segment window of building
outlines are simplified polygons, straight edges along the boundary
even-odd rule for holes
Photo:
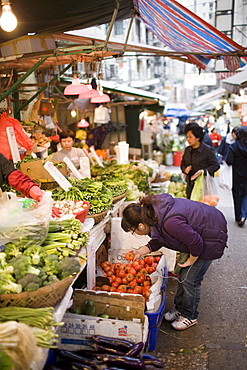
[[[115,24],[115,33],[116,37],[118,35],[123,35],[124,32],[123,21],[116,21]]]

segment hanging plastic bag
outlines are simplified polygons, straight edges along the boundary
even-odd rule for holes
[[[229,166],[225,163],[224,162],[221,166],[219,174],[219,179],[218,179],[220,187],[226,190],[231,190],[232,188],[232,166]]]
[[[215,206],[218,204],[219,198],[215,180],[216,179],[208,174],[203,178],[203,184],[202,197],[201,202],[211,206]]]
[[[203,173],[197,177],[195,181],[194,186],[191,193],[190,199],[196,201],[201,201],[202,199],[203,192],[204,180],[204,175]]]
[[[45,192],[41,202],[38,203],[34,201],[28,207],[24,208],[22,202],[13,194],[3,193],[3,195],[0,199],[0,212],[1,216],[0,227],[0,245],[3,245],[7,243],[12,242],[22,247],[25,247],[29,245],[41,245],[44,241],[47,235],[51,216],[53,200],[52,200],[50,192]]]

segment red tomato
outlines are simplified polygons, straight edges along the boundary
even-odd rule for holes
[[[135,257],[135,254],[132,252],[127,252],[124,257],[126,257],[124,258],[128,261],[133,261]]]
[[[117,276],[121,278],[122,278],[126,276],[126,272],[122,269],[121,269],[117,272]]]
[[[157,264],[160,260],[162,258],[159,256],[158,256],[154,258],[154,260]]]
[[[105,262],[101,263],[101,267],[103,270],[106,266],[110,266],[110,262],[108,261],[103,261]]]
[[[113,271],[111,270],[110,270],[106,272],[106,274],[109,278],[110,277],[113,275]]]
[[[110,288],[110,292],[116,292],[117,290],[117,288],[111,286]]]
[[[145,277],[147,273],[147,269],[146,268],[142,268],[140,271],[140,273],[145,275]]]
[[[141,286],[135,286],[137,287],[133,290],[137,291],[137,294],[142,294],[143,291],[143,287]]]
[[[132,267],[135,269],[136,266],[139,266],[139,262],[137,261],[133,261],[132,263]]]
[[[134,280],[134,275],[130,273],[129,272],[126,276],[127,281],[130,282]]]
[[[106,266],[105,266],[103,270],[106,272],[110,271],[111,269],[112,268],[108,265]]]
[[[118,291],[119,289],[125,292],[127,291],[127,285],[123,284],[121,284],[120,286],[119,284]]]
[[[91,289],[95,291],[100,291],[101,289],[101,287],[96,286]]]
[[[152,268],[153,266],[156,270],[156,268],[158,264],[159,263],[155,262],[152,264]]]
[[[125,277],[123,277],[121,282],[123,283],[121,284],[128,285],[128,280],[126,275]]]
[[[128,271],[128,273],[133,274],[131,275],[136,275],[137,272],[136,271],[132,266]]]
[[[116,277],[115,281],[120,285],[122,281],[123,280],[119,277]]]
[[[136,286],[137,288],[137,283],[135,279],[133,280],[129,283],[129,285],[131,289],[135,289]]]
[[[115,264],[114,268],[115,270],[123,268],[125,266],[121,263],[119,262]]]
[[[146,263],[151,266],[152,265],[154,261],[154,257],[152,256],[146,256],[144,259],[145,263]]]
[[[138,273],[135,278],[136,278],[137,283],[143,283],[145,279],[144,275],[139,273]]]
[[[142,259],[138,259],[140,260],[136,260],[138,261],[140,265],[144,266],[145,265],[145,261]]]
[[[145,280],[143,283],[144,288],[146,286],[150,287],[151,283],[149,282],[151,281]]]
[[[111,286],[115,288],[118,288],[120,284],[117,282],[115,281],[111,283]]]
[[[110,291],[110,286],[108,285],[103,285],[101,288],[102,291]]]
[[[117,288],[117,292],[120,293],[125,293],[125,291],[123,289]]]
[[[147,270],[148,274],[150,274],[154,272],[155,272],[155,268],[151,266],[150,266],[146,268],[148,269]]]

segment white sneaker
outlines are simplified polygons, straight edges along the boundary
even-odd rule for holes
[[[171,324],[174,329],[179,330],[184,330],[196,324],[197,324],[197,319],[192,320],[184,317],[180,315],[175,321]]]
[[[169,322],[172,322],[179,318],[181,314],[175,307],[171,309],[164,314],[164,319]]]

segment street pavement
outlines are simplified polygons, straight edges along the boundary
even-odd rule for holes
[[[203,370],[247,370],[247,275],[246,271],[247,259],[247,222],[241,229],[235,221],[231,192],[218,188],[220,199],[217,207],[221,210],[227,219],[229,236],[228,243],[228,248],[221,259],[213,261],[203,280],[199,308],[198,324],[184,331],[178,331],[172,328],[164,319],[161,324],[155,351],[149,353],[163,359],[165,365],[163,369],[176,370],[190,370],[194,369]],[[173,307],[173,301],[176,290],[177,282],[169,277],[166,292],[167,296],[166,311]],[[179,168],[173,167],[168,172],[179,172]]]

